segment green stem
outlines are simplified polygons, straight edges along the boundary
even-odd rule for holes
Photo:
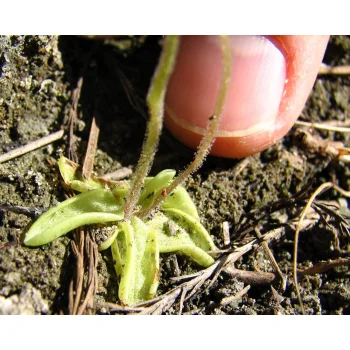
[[[163,125],[164,107],[164,102],[167,85],[170,77],[174,69],[179,43],[179,36],[166,36],[164,40],[162,53],[156,70],[152,79],[151,85],[147,97],[147,102],[149,107],[150,117],[147,128],[146,138],[145,139],[132,186],[126,200],[125,209],[125,219],[130,219],[131,216],[138,201],[143,184],[145,178],[148,174],[153,162],[154,156],[158,146],[159,140]]]
[[[215,139],[216,131],[217,131],[222,114],[226,97],[230,83],[231,69],[231,55],[229,37],[227,36],[221,36],[222,64],[223,64],[222,79],[218,96],[214,110],[214,115],[209,118],[204,136],[201,141],[194,159],[190,165],[181,173],[174,180],[166,189],[167,194],[171,193],[188,178],[188,176],[202,166],[203,162],[208,154]],[[140,217],[147,217],[153,210],[157,209],[165,197],[161,194],[155,200],[152,206],[137,215]]]

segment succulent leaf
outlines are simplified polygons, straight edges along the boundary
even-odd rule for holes
[[[24,243],[29,246],[39,246],[50,242],[77,227],[89,224],[98,223],[103,223],[117,221],[121,220],[124,216],[123,209],[117,202],[111,191],[102,189],[98,189],[88,192],[82,193],[67,200],[51,208],[41,216],[31,227],[25,236]]]
[[[149,207],[153,203],[154,199],[158,197],[161,194],[162,190],[168,187],[176,173],[176,170],[166,169],[157,174],[155,177],[149,177],[145,179],[145,183],[144,188],[142,191],[138,202],[141,206],[141,210],[144,210]]]
[[[163,213],[169,218],[171,219],[187,232],[194,244],[205,251],[214,251],[217,249],[212,240],[208,232],[200,222],[199,220],[178,209],[166,208],[168,209],[162,209]]]
[[[120,281],[118,294],[121,302],[126,305],[133,305],[139,302],[147,300],[151,298],[155,295],[158,286],[159,274],[159,248],[157,242],[156,232],[151,229],[135,216],[133,216],[130,223],[125,221],[120,224],[120,232],[112,245],[112,251],[113,257],[116,262],[115,267],[117,274],[121,277]]]
[[[148,222],[147,225],[156,231],[159,242],[159,249],[160,253],[180,252],[186,255],[202,266],[207,267],[213,264],[215,260],[206,252],[210,249],[203,249],[196,244],[188,232],[175,221],[170,220],[162,213],[158,212],[153,219]],[[207,237],[204,236],[204,240],[199,243],[203,247],[216,249],[215,245],[211,241],[211,245],[207,243]],[[167,226],[171,224],[171,229]]]
[[[176,190],[169,194],[162,204],[160,209],[176,209],[180,210],[185,213],[197,220],[199,220],[199,216],[196,208],[195,205],[192,200],[185,188],[179,186]]]

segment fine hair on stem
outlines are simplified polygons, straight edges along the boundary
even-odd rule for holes
[[[227,93],[229,88],[231,72],[231,57],[229,37],[225,35],[220,37],[221,42],[222,62],[222,77],[218,97],[215,106],[213,115],[209,118],[206,129],[195,156],[194,159],[184,171],[177,176],[174,180],[166,189],[166,193],[170,194],[174,190],[180,185],[196,170],[201,167],[213,144],[222,114]],[[164,197],[161,193],[155,200],[153,204],[145,211],[138,213],[138,217],[147,217],[150,213],[158,208],[164,198]]]
[[[164,109],[164,102],[167,85],[174,68],[179,45],[179,36],[165,36],[163,43],[162,53],[157,67],[151,82],[150,88],[147,97],[147,101],[150,117],[148,122],[146,135],[142,150],[136,170],[132,185],[127,197],[125,207],[125,219],[129,220],[139,199],[144,180],[148,174],[153,163],[154,158],[159,142],[159,140],[163,125]]]

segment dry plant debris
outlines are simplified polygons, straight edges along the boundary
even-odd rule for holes
[[[294,255],[293,264],[293,277],[298,299],[299,301],[302,312],[305,314],[305,311],[300,293],[298,285],[298,279],[297,277],[298,273],[297,269],[298,249],[298,241],[303,221],[308,211],[312,205],[316,197],[325,191],[331,189],[329,188],[334,188],[341,193],[347,197],[350,197],[350,192],[345,191],[332,183],[327,182],[318,187],[312,195],[308,201],[302,212],[295,231]],[[346,230],[348,230],[349,226],[348,222],[345,219],[341,218],[342,222],[346,225]],[[341,260],[346,266],[347,260]],[[337,264],[329,265],[334,267],[339,265],[340,260],[338,265]],[[339,218],[339,213],[334,215]],[[347,231],[347,236],[350,233]]]
[[[50,144],[62,138],[65,131],[61,130],[54,133],[29,143],[23,146],[10,151],[6,153],[0,155],[0,163],[2,163],[20,156],[37,149]]]

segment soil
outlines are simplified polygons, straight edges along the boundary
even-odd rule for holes
[[[104,40],[89,37],[51,36],[1,36],[0,41],[0,154],[52,133],[67,125],[71,103],[71,94],[81,76],[83,80],[76,131],[78,159],[82,162],[85,152],[92,118],[94,115],[101,130],[94,170],[101,175],[126,167],[133,169],[137,163],[146,127],[144,98],[160,52],[161,37],[122,37]],[[251,285],[247,293],[224,306],[219,305],[221,300],[242,290],[247,284],[222,272],[210,287],[208,282],[192,297],[184,303],[183,313],[196,314],[301,314],[292,276],[294,230],[290,223],[299,218],[307,200],[318,186],[328,181],[333,182],[344,189],[350,189],[350,171],[346,163],[305,147],[295,126],[284,139],[266,151],[246,159],[240,172],[242,161],[208,157],[203,167],[188,180],[186,187],[197,205],[203,224],[211,233],[220,248],[224,248],[221,226],[224,221],[229,222],[232,247],[240,246],[256,238],[254,227],[259,227],[262,235],[277,227],[282,227],[281,234],[268,244],[281,270],[287,277],[286,290],[281,290],[279,281],[262,285]],[[73,274],[75,260],[70,244],[72,233],[44,246],[35,248],[24,247],[23,236],[39,213],[65,199],[55,162],[62,153],[67,155],[68,137],[66,132],[64,138],[47,146],[0,164],[0,314],[60,314],[68,312],[68,290]],[[329,212],[310,216],[308,229],[301,231],[298,252],[298,269],[304,269],[325,261],[349,257],[349,236],[345,219],[349,213],[347,199],[334,190],[330,190],[319,196],[324,203],[336,203],[345,222],[339,225],[339,217]],[[350,314],[350,274],[348,266],[340,266],[314,275],[299,276],[299,287],[306,314]],[[300,119],[315,122],[347,122],[350,109],[350,77],[329,75],[318,78]],[[117,283],[110,250],[99,253],[97,294],[91,314],[112,314],[103,302],[117,303]],[[182,170],[193,156],[194,152],[179,144],[164,130],[151,175],[167,168]],[[168,291],[172,286],[176,260],[183,275],[199,269],[182,256],[164,255],[161,258],[161,283],[158,294]],[[350,36],[333,36],[328,46],[324,62],[332,66],[350,64]],[[259,272],[275,272],[263,248],[259,247],[243,255],[235,264],[237,269]],[[350,140],[347,133],[315,130],[311,133],[326,140],[342,142],[345,147],[350,147]],[[169,314],[179,313],[179,301],[163,313]]]

